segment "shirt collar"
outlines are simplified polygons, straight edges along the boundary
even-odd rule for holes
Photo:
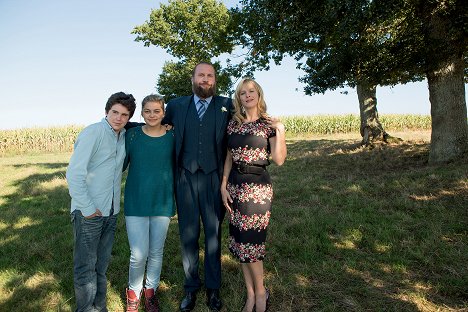
[[[113,130],[112,126],[110,124],[107,119],[107,117],[105,117],[101,120],[104,121],[105,121],[105,123],[107,126],[108,127],[112,130]]]
[[[112,127],[108,121],[106,116],[102,119],[102,123],[103,121],[111,131],[115,134],[117,134],[117,133]],[[125,133],[126,131],[126,129],[124,128],[122,128],[119,133],[119,135]]]
[[[199,104],[198,103],[200,99],[195,93],[194,96],[194,100],[195,104]],[[208,104],[210,103],[213,97],[214,96],[211,96],[205,99]]]

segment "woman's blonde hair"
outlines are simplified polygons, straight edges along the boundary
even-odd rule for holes
[[[257,106],[259,118],[263,118],[267,117],[267,107],[264,98],[264,94],[262,89],[260,85],[256,81],[251,78],[243,78],[237,85],[233,100],[234,110],[233,118],[237,125],[239,125],[246,119],[246,115],[241,103],[240,95],[242,87],[249,82],[253,83],[254,87],[258,94],[258,101]]]

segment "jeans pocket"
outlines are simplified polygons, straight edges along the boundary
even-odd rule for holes
[[[101,219],[103,217],[101,216],[96,215],[92,217],[84,217],[83,215],[83,219],[87,221],[96,221]]]

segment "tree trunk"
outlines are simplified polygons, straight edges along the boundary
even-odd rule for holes
[[[425,31],[425,40],[428,48],[426,56],[428,67],[427,73],[432,123],[431,144],[429,158],[429,163],[438,163],[451,161],[461,158],[468,150],[468,136],[467,109],[465,96],[463,47],[467,39],[461,34],[457,37],[450,34],[457,34],[454,30],[452,25],[453,21],[451,17],[438,12],[438,7],[434,7],[435,2],[423,1],[423,10],[428,16]]]
[[[365,84],[359,83],[357,86],[357,91],[359,103],[361,124],[360,131],[362,138],[363,136],[362,144],[367,146],[375,142],[387,142],[388,134],[384,130],[379,120],[377,109],[376,88],[375,86],[370,86]]]
[[[428,80],[429,95],[431,106],[432,131],[431,136],[431,144],[429,158],[430,163],[448,162],[462,157],[468,150],[468,136],[467,109],[465,96],[464,75],[464,62],[462,57],[452,57],[446,64],[436,71],[429,72],[427,76]]]

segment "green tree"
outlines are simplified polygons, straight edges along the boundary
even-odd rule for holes
[[[466,59],[467,15],[461,0],[443,1],[427,0],[413,1],[409,0],[393,1],[346,0],[336,1],[313,0],[305,2],[297,0],[284,1],[276,0],[242,0],[242,7],[232,10],[233,22],[238,25],[238,43],[249,50],[247,62],[251,68],[268,69],[270,59],[279,64],[286,54],[296,58],[298,68],[303,69],[306,75],[300,78],[306,85],[305,94],[320,93],[345,86],[356,87],[361,111],[361,131],[364,143],[376,138],[385,138],[386,134],[378,121],[375,91],[377,85],[393,85],[427,78],[429,85],[433,128],[430,160],[436,162],[459,158],[467,149],[466,110],[463,79],[463,54]]]
[[[460,0],[441,1],[429,0],[418,0],[416,1],[403,1],[402,5],[415,17],[413,23],[423,44],[414,46],[414,53],[419,61],[417,69],[426,75],[428,82],[432,124],[431,144],[429,161],[433,163],[450,161],[461,157],[468,152],[468,131],[466,97],[465,99],[466,60],[468,49],[468,9],[466,1]],[[405,33],[397,32],[396,36],[405,39]]]
[[[215,0],[169,0],[167,5],[161,3],[159,9],[154,9],[150,14],[150,19],[141,25],[134,28],[132,33],[137,35],[135,41],[143,42],[145,46],[155,45],[161,47],[178,60],[177,62],[170,61],[165,63],[162,73],[159,77],[157,83],[158,92],[165,94],[166,100],[191,93],[190,77],[194,65],[201,61],[206,61],[210,62],[224,53],[231,53],[233,46],[227,34],[230,18],[228,11],[224,4]],[[219,61],[214,61],[218,74],[217,81],[218,93],[227,93],[232,85],[229,75],[221,66]]]
[[[159,76],[157,83],[158,92],[164,95],[166,102],[177,97],[193,93],[192,90],[191,80],[192,72],[195,66],[200,60],[195,59],[191,61],[167,62],[166,61],[163,67],[162,72]],[[226,68],[222,68],[219,62],[212,62],[213,65],[217,74],[217,93],[222,94],[230,94],[232,85],[231,78],[231,73]]]
[[[377,140],[386,140],[390,138],[379,121],[377,109],[376,88],[377,84],[391,84],[390,77],[383,77],[381,73],[377,83],[366,76],[366,71],[379,56],[380,39],[377,35],[376,19],[372,2],[351,0],[345,1],[313,1],[245,0],[242,7],[232,10],[233,19],[238,25],[239,44],[250,50],[247,62],[254,69],[268,69],[270,59],[279,64],[286,54],[296,57],[298,67],[307,74],[299,79],[306,84],[304,92],[309,95],[348,86],[357,88],[361,117],[361,131],[364,145]]]

